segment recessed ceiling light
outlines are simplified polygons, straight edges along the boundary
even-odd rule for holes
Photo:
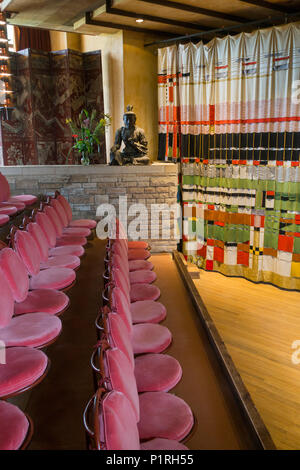
[[[141,19],[136,19],[137,24],[138,23],[142,23],[144,20],[140,18]]]

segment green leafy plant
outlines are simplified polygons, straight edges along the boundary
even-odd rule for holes
[[[98,119],[96,117],[96,110],[94,109],[89,116],[87,109],[82,109],[78,117],[78,123],[74,122],[71,118],[66,119],[66,123],[70,126],[74,143],[68,154],[68,159],[72,149],[75,149],[81,153],[81,164],[90,164],[90,157],[94,152],[94,146],[97,145],[99,149],[101,135],[103,135],[106,127],[110,125],[111,119],[109,115],[105,113],[102,118]]]

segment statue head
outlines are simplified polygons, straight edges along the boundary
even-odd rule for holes
[[[132,111],[134,106],[128,105],[126,109],[128,110],[124,113],[123,118],[124,124],[126,128],[131,128],[135,126],[136,120],[136,114]]]

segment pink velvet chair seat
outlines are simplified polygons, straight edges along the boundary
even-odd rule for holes
[[[133,302],[147,300],[157,300],[160,296],[160,291],[158,287],[153,285],[145,284],[132,284],[130,290],[130,301]]]
[[[68,227],[63,229],[63,235],[77,236],[82,237],[87,237],[91,235],[91,230],[88,228],[82,227]]]
[[[143,323],[158,323],[164,320],[167,314],[165,306],[161,303],[157,301],[147,300],[145,301],[138,301],[131,304],[130,308],[132,320],[132,324]]]
[[[47,289],[37,289],[29,292],[26,298],[23,302],[19,303],[15,303],[14,310],[14,315],[20,315],[24,314],[40,312],[44,312],[48,314],[55,315],[61,312],[66,309],[69,304],[69,300],[68,296],[64,293],[57,290]]]
[[[145,354],[135,358],[135,365],[134,372],[136,380],[138,392],[159,391],[169,391],[179,382],[182,376],[182,369],[178,361],[171,356],[164,354]]]
[[[0,421],[1,425],[0,434],[0,450],[18,450],[22,445],[26,438],[27,434],[29,430],[29,422],[25,414],[16,406],[8,402],[0,401]]]
[[[148,249],[149,245],[147,242],[138,240],[136,241],[128,241],[128,249]]]
[[[20,202],[13,202],[15,203],[5,201],[0,203],[0,208],[8,208],[10,210],[13,206],[17,211],[18,212],[23,211],[25,208],[25,204],[24,204]]]
[[[71,285],[75,281],[76,277],[75,272],[68,268],[50,268],[45,270],[40,271],[37,275],[31,277],[29,286],[30,290],[41,289],[51,289],[60,290],[65,288]]]
[[[190,449],[183,444],[182,444],[177,441],[168,439],[166,439],[156,438],[149,441],[141,443],[141,450],[149,451],[154,450],[188,450]]]
[[[180,398],[170,393],[160,392],[147,392],[139,395],[140,409],[140,420],[138,424],[139,435],[141,440],[156,438],[162,438],[180,441],[186,437],[192,429],[194,422],[192,411],[188,405]]]
[[[28,346],[33,347],[41,347],[52,341],[60,334],[62,326],[61,321],[58,317],[50,315],[49,314],[40,312],[41,313],[33,313],[19,316],[12,318],[8,326],[0,329],[0,334],[1,340],[5,342],[6,347]]]
[[[60,267],[73,269],[77,269],[80,265],[80,260],[77,256],[69,255],[64,255],[60,256],[56,256],[48,258],[47,262],[42,262],[40,266],[41,270],[50,268],[55,267]]]
[[[9,216],[5,214],[1,214],[0,212],[0,226],[2,226],[6,224],[9,220]]]
[[[155,324],[138,324],[133,326],[131,340],[134,354],[155,353],[159,353],[163,351],[171,344],[172,340],[172,336],[170,330],[164,326]]]
[[[153,282],[157,279],[157,275],[153,271],[145,270],[141,270],[137,271],[131,272],[129,274],[129,280],[131,285],[134,284],[149,284]]]
[[[71,255],[81,257],[85,252],[84,248],[80,245],[68,245],[64,246],[51,248],[49,250],[49,256],[56,256]]]
[[[151,255],[151,254],[148,250],[142,249],[129,249],[128,252],[128,259],[129,261],[134,260],[147,260]]]
[[[37,200],[37,197],[33,195],[30,195],[24,194],[22,195],[16,195],[9,198],[8,201],[9,202],[15,203],[16,202],[20,202],[26,205],[30,205],[34,204]]]
[[[0,205],[0,213],[2,216],[6,215],[8,216],[16,214],[18,211],[18,210],[15,206],[9,205],[11,206],[1,206],[1,202]]]
[[[90,219],[79,219],[77,220],[71,220],[70,224],[69,222],[69,227],[86,227],[90,229],[92,229],[96,228],[97,224],[98,223],[94,220]]]
[[[5,397],[19,392],[25,388],[32,385],[44,374],[48,364],[48,358],[42,351],[28,347],[15,347],[6,349],[6,364],[1,365],[0,370],[0,397]]]
[[[153,270],[154,267],[152,263],[148,261],[144,260],[130,260],[132,261],[128,261],[129,269],[130,272],[132,272],[140,270]]]
[[[84,237],[66,235],[57,239],[56,246],[58,247],[70,245],[79,245],[83,246],[86,245],[87,241],[85,237]]]

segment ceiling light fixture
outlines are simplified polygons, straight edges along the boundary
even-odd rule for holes
[[[141,18],[137,19],[136,20],[137,23],[142,23],[144,20]]]

